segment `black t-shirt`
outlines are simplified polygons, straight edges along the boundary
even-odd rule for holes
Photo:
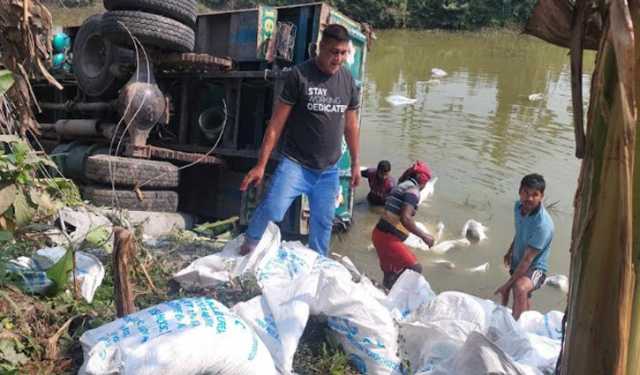
[[[284,154],[288,156],[309,168],[322,170],[336,163],[341,155],[341,145],[344,132],[344,119],[346,110],[356,110],[359,106],[359,93],[354,80],[348,70],[344,67],[332,75],[327,75],[318,68],[315,61],[311,59],[293,68],[287,78],[279,100],[293,106],[292,110],[287,121],[285,133]]]

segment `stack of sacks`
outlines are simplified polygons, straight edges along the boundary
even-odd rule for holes
[[[294,355],[310,314],[326,316],[328,324],[356,367],[367,374],[401,374],[401,363],[397,355],[397,328],[388,310],[381,302],[382,297],[372,290],[371,282],[365,276],[360,276],[361,283],[352,282],[352,273],[342,263],[318,255],[300,244],[284,242],[278,249],[266,253],[256,269],[256,276],[264,294],[249,301],[235,305],[232,309],[254,328],[271,353],[279,371],[285,374],[291,374]]]
[[[255,275],[263,295],[234,306],[233,310],[255,331],[270,352],[278,372],[291,375],[294,354],[310,315],[326,316],[329,326],[355,366],[364,374],[397,374],[406,373],[401,360],[407,360],[415,374],[479,374],[488,371],[509,374],[538,374],[551,371],[559,354],[560,342],[556,334],[558,318],[555,314],[544,320],[533,316],[528,322],[526,330],[513,320],[509,310],[492,302],[458,292],[446,292],[436,295],[422,275],[409,271],[404,272],[387,296],[378,289],[347,260],[341,257],[341,262],[322,257],[299,243],[280,242],[280,235],[275,225],[271,225],[255,251],[244,259],[236,255],[242,239],[230,242],[222,253],[198,260],[175,276],[177,280],[189,286],[204,286],[197,283],[210,284],[213,279],[205,276],[217,273],[230,277],[246,274]],[[544,331],[539,322],[554,322],[552,330]]]
[[[555,312],[551,312],[547,321],[547,326],[554,325],[549,330],[544,331],[533,317],[543,316],[539,313],[530,311],[531,320],[524,315],[527,326],[531,331],[526,331],[513,318],[509,310],[489,300],[484,300],[464,293],[448,291],[431,298],[431,293],[423,293],[422,303],[418,308],[405,310],[398,322],[400,326],[401,348],[403,354],[416,374],[484,374],[488,371],[504,374],[539,374],[553,372],[561,346],[560,338],[556,333],[562,318]],[[389,294],[393,295],[395,289],[411,290],[421,275],[404,273]],[[407,294],[406,304],[411,300],[414,306],[419,304],[417,295]],[[487,356],[468,353],[473,347],[475,351],[484,351],[494,353]],[[478,360],[487,360],[484,364],[478,366]],[[397,300],[395,306],[402,305]],[[549,336],[545,332],[552,332]]]

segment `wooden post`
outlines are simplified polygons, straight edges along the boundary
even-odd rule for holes
[[[129,262],[134,254],[134,244],[132,234],[126,229],[119,227],[114,227],[114,234],[113,268],[114,290],[117,313],[117,317],[122,317],[136,311],[133,293],[133,285],[129,278]]]

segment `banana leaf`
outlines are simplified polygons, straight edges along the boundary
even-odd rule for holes
[[[66,253],[59,261],[46,271],[47,277],[52,280],[54,284],[52,288],[49,292],[53,295],[57,294],[65,290],[66,287],[69,282],[69,276],[73,270],[73,263],[74,251],[70,249],[67,249]]]
[[[14,82],[14,78],[12,72],[8,70],[0,70],[0,96],[5,94],[8,89],[12,86]]]

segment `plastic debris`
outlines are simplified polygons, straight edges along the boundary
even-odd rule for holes
[[[275,224],[270,224],[262,238],[259,242],[254,250],[247,256],[239,256],[238,250],[244,240],[244,235],[239,236],[226,244],[222,252],[197,259],[184,269],[176,273],[173,277],[178,282],[186,289],[194,287],[199,288],[209,288],[229,282],[233,278],[239,277],[246,273],[255,273],[258,263],[263,257],[265,252],[280,243],[280,233]]]
[[[411,105],[416,103],[418,99],[410,98],[400,95],[390,95],[385,98],[386,101],[392,105],[395,106]]]
[[[485,263],[476,267],[468,268],[467,267],[467,271],[475,273],[482,272],[487,272],[490,266],[488,261]]]
[[[404,343],[401,348],[416,374],[483,374],[488,373],[511,374],[536,374],[553,372],[560,349],[560,340],[526,331],[513,319],[509,310],[489,300],[484,300],[464,293],[448,291],[441,293],[415,310],[400,322],[400,335]]]
[[[432,70],[431,68],[431,76],[437,78],[441,78],[447,76],[448,74],[447,72],[441,69],[437,68],[433,68]]]
[[[409,233],[408,237],[404,242],[407,246],[424,251],[429,251],[430,247],[419,237],[412,233]],[[416,226],[423,231],[430,234],[425,225],[420,222],[416,222]]]
[[[39,294],[47,293],[53,285],[53,281],[47,277],[47,271],[63,257],[67,250],[63,247],[53,247],[51,248],[44,248],[37,251],[32,258],[22,257],[9,262],[9,270],[17,274],[20,278],[22,282],[22,286],[27,292]],[[75,280],[79,283],[81,296],[89,303],[91,303],[97,289],[101,284],[105,274],[104,267],[98,258],[91,254],[76,250],[75,255],[76,270],[75,275]],[[71,273],[68,280],[73,281],[74,276]]]
[[[105,274],[105,268],[98,258],[91,254],[80,251],[75,251],[75,261],[76,269],[75,276],[76,280],[80,285],[80,294],[87,302],[91,303],[97,289],[101,284]],[[46,248],[38,250],[32,258],[45,270],[50,268],[64,256],[67,250],[62,247],[57,247],[53,248]],[[69,280],[73,281],[73,275],[69,275]]]
[[[20,279],[19,286],[28,293],[39,294],[45,294],[53,285],[53,281],[47,277],[46,271],[41,268],[32,258],[22,256],[12,260],[7,263],[7,271],[16,274]]]
[[[430,247],[430,251],[436,254],[442,255],[455,248],[466,247],[470,246],[470,241],[465,238],[460,239],[443,241],[438,243],[431,248]]]
[[[456,267],[456,265],[452,262],[447,260],[441,259],[431,260],[432,263],[437,265],[441,265],[449,269],[455,269]]]
[[[488,228],[486,227],[476,220],[470,219],[464,225],[461,232],[461,235],[473,243],[477,243],[477,242],[485,240],[487,237],[486,232]]]
[[[558,289],[562,291],[564,294],[568,293],[569,289],[569,281],[567,276],[559,274],[555,275],[551,275],[546,278],[544,284]]]
[[[437,229],[437,231],[434,239],[437,244],[442,238],[444,233],[445,226],[443,222],[438,222],[436,227]]]
[[[537,311],[530,310],[522,313],[518,321],[519,326],[528,333],[549,337],[556,340],[562,340],[562,322],[564,315],[562,312],[556,310],[543,314]]]
[[[61,230],[66,232],[67,236],[61,234],[50,236],[54,243],[58,245],[67,245],[69,238],[73,244],[78,245],[85,241],[89,235],[89,240],[99,240],[103,244],[92,244],[92,246],[98,245],[102,246],[105,250],[110,251],[112,241],[110,241],[112,233],[112,224],[108,218],[101,214],[87,209],[83,207],[69,208],[71,207],[64,207],[59,212],[59,218],[57,223]]]
[[[405,319],[411,312],[416,310],[417,308],[433,299],[437,296],[427,281],[422,275],[410,270],[406,270],[401,275],[392,288],[387,297],[385,303],[391,312],[395,319],[400,320]]]
[[[540,93],[533,93],[528,96],[528,100],[531,101],[539,101],[543,99],[544,98],[544,94]]]
[[[332,257],[346,268],[351,274],[354,281],[358,283],[362,276],[362,275],[350,258],[341,255],[333,252]]]
[[[433,177],[426,183],[425,188],[420,191],[420,194],[419,205],[421,205],[428,200],[434,195],[435,187],[436,182],[437,184],[438,177]]]
[[[493,374],[510,375],[526,375],[521,366],[516,363],[502,350],[481,333],[474,331],[469,334],[463,345],[450,360],[444,363],[432,372],[428,372],[432,375],[447,375],[454,374],[477,375]]]

